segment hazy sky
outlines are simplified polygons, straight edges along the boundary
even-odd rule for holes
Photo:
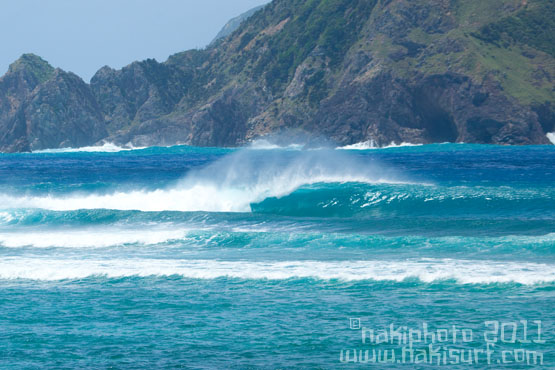
[[[170,54],[197,47],[203,47],[210,42],[220,29],[229,19],[270,0],[8,0],[0,2],[0,76],[6,72],[10,63],[16,60],[21,54],[31,52],[39,55],[56,67],[71,71],[81,76],[88,82],[97,69],[105,65],[119,69],[135,60],[155,58],[159,61],[165,61]]]

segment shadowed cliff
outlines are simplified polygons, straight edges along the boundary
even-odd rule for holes
[[[105,67],[99,70],[88,85],[73,74],[54,69],[35,55],[23,55],[0,80],[0,151],[14,151],[94,144],[102,140],[135,145],[169,145],[179,143],[206,146],[235,146],[270,133],[300,132],[329,139],[341,145],[370,140],[380,145],[392,143],[468,142],[503,144],[548,144],[546,134],[555,130],[555,41],[555,5],[549,0],[498,0],[492,1],[430,0],[275,0],[242,22],[230,35],[216,41],[204,50],[193,50],[175,54],[162,64],[152,60],[135,62],[118,71]]]

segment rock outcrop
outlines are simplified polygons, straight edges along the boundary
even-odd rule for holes
[[[12,152],[64,147],[77,147],[91,144],[107,136],[104,121],[100,112],[100,108],[88,85],[75,75],[52,67],[46,62],[37,56],[26,54],[11,65],[7,74],[0,79],[0,147],[2,151]]]
[[[133,63],[119,70],[102,67],[87,85],[76,76],[53,68],[36,56],[23,56],[0,81],[0,151],[17,151],[50,147],[88,145],[104,140],[121,144],[150,145],[188,144],[206,146],[236,146],[258,137],[274,133],[304,133],[309,137],[326,138],[340,145],[372,140],[380,145],[395,143],[467,142],[501,144],[550,144],[545,134],[555,131],[555,50],[553,38],[555,34],[555,6],[551,0],[438,1],[420,0],[275,0],[241,23],[236,30],[202,50],[193,50],[175,54],[162,64],[152,59]]]

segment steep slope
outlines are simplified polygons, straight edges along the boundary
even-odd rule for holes
[[[379,144],[394,142],[441,142],[448,141],[508,144],[548,143],[546,133],[554,129],[555,96],[552,79],[555,72],[554,57],[548,52],[553,26],[542,14],[552,14],[552,3],[546,0],[524,1],[423,1],[323,0],[315,1],[276,0],[247,20],[234,34],[205,50],[191,69],[191,52],[180,53],[170,58],[164,65],[194,74],[194,83],[169,115],[151,120],[136,121],[129,130],[114,137],[118,141],[130,141],[143,144],[170,143],[176,140],[197,145],[236,145],[263,134],[301,130],[328,138],[340,144],[371,140]],[[493,27],[505,42],[501,43],[486,38]],[[518,23],[522,30],[513,32],[510,19],[529,19]],[[535,32],[538,22],[544,25],[545,32]]]
[[[0,139],[0,151],[25,151],[50,148],[83,146],[104,138],[107,134],[99,107],[89,87],[76,75],[55,69],[42,59],[32,54],[26,54],[10,66],[8,73],[0,79]]]
[[[254,8],[233,18],[226,23],[218,33],[211,43],[212,44],[217,41],[228,36],[236,30],[243,22],[249,18],[259,10],[265,6],[263,5]]]
[[[105,126],[104,140],[139,145],[168,145],[178,143],[211,146],[233,146],[270,133],[280,133],[282,137],[297,135],[328,139],[342,145],[371,140],[380,145],[396,142],[466,142],[508,144],[548,144],[547,133],[555,131],[555,92],[553,81],[555,74],[553,2],[549,0],[437,0],[274,0],[242,23],[235,31],[204,49],[175,54],[162,64],[152,60],[134,63],[118,71],[104,66],[93,78],[89,87],[75,83],[75,109],[87,116],[91,127]],[[14,124],[15,111],[29,104],[30,90],[40,89],[53,79],[54,72],[48,70],[35,77],[32,71],[7,87],[0,81],[0,123],[11,136],[2,139],[2,150],[19,150],[26,145],[13,143],[23,137],[32,149],[42,142],[62,146],[60,139],[41,140],[43,133],[20,136]],[[61,127],[72,128],[72,123],[57,121]],[[1,81],[15,79],[10,71]],[[75,115],[57,117],[60,121]],[[32,112],[26,108],[21,111],[28,115]]]

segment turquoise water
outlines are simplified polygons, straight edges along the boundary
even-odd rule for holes
[[[255,369],[372,367],[383,368],[555,368],[555,146],[505,147],[458,144],[443,144],[368,150],[301,149],[294,147],[236,149],[178,147],[112,151],[92,148],[87,151],[63,150],[26,154],[0,154],[0,368],[136,368]],[[426,329],[430,335],[420,341],[415,340]]]

